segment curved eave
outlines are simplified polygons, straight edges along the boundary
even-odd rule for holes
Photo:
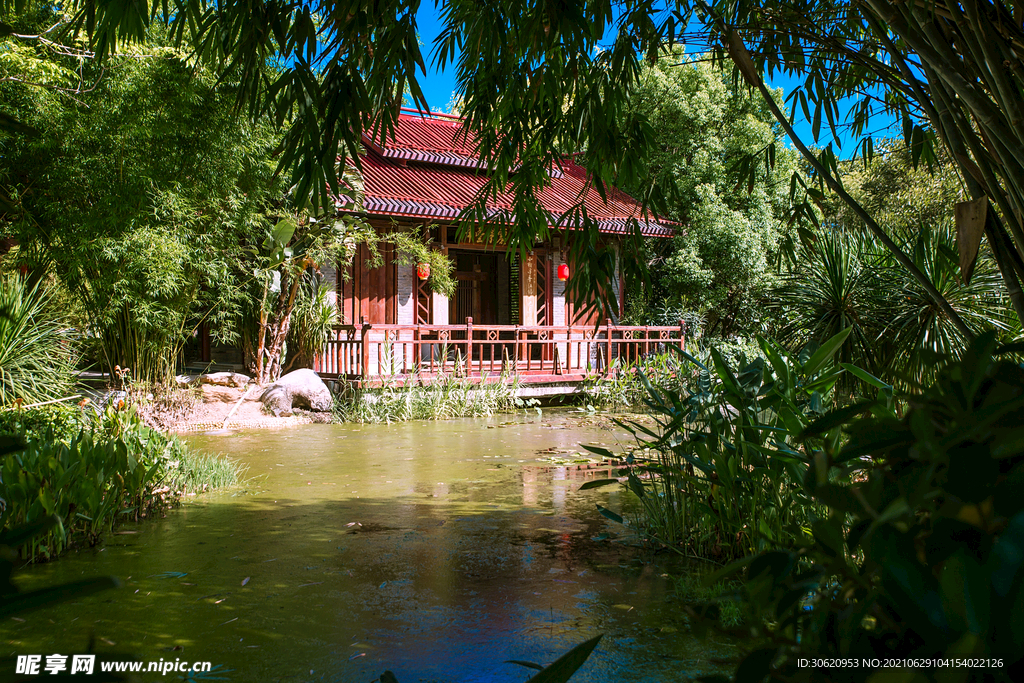
[[[412,201],[403,199],[389,199],[377,197],[369,197],[364,200],[363,214],[373,217],[384,218],[415,218],[459,220],[463,207]],[[628,235],[633,233],[632,218],[604,218],[595,219],[599,232],[605,234]],[[648,237],[657,237],[666,238],[674,236],[676,232],[674,227],[653,221],[638,221],[641,235]],[[338,212],[355,213],[344,206],[349,202],[342,202],[337,205]],[[554,230],[564,227],[553,222],[548,227]]]

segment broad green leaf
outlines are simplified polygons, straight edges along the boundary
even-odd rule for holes
[[[598,504],[596,507],[601,515],[612,521],[616,522],[620,524],[624,524],[623,518],[618,514]]]
[[[847,424],[855,417],[865,412],[874,402],[864,401],[833,410],[815,420],[796,436],[801,441],[827,432],[837,427]]]
[[[609,459],[619,459],[619,456],[618,456],[606,448],[584,444],[580,444],[584,449],[593,453]]]
[[[553,663],[531,678],[527,683],[566,683],[585,662],[600,641],[603,636],[599,635],[594,638],[577,645]]]
[[[580,486],[578,490],[582,491],[584,490],[593,489],[616,484],[620,483],[618,479],[601,479],[589,481]]]
[[[888,384],[855,365],[847,363],[840,363],[841,367],[870,385],[880,389],[887,389],[891,390],[892,386]]]
[[[736,398],[740,398],[743,395],[738,382],[728,364],[717,349],[712,347],[710,351],[717,373],[727,391]]]
[[[271,233],[271,238],[276,248],[284,250],[284,248],[292,238],[297,228],[295,221],[290,218],[285,218],[278,222],[273,229]]]
[[[673,345],[673,346],[668,347],[674,352],[678,354],[691,363],[703,370],[707,370],[707,367],[695,357],[685,350]]]
[[[805,375],[812,376],[832,358],[849,336],[853,328],[848,327],[832,337],[822,344],[814,353],[803,366],[803,371]]]

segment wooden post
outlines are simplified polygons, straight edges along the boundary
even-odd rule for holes
[[[471,376],[472,370],[473,326],[473,319],[471,316],[466,318],[467,337],[466,348],[466,375],[467,377]]]
[[[520,309],[522,318],[521,323],[525,326],[530,327],[538,325],[537,314],[537,255],[531,251],[521,262],[520,291],[521,301]]]
[[[412,361],[411,371],[415,371],[417,375],[421,375],[422,369],[421,365],[422,359],[422,353],[420,339],[421,338],[420,325],[416,324],[413,331],[412,354],[413,354]]]
[[[565,367],[567,373],[571,372],[574,368],[572,361],[573,350],[572,345],[573,344],[571,319],[567,319],[568,327],[567,325],[566,340]]]
[[[610,374],[612,363],[612,330],[610,321],[606,321],[606,341],[607,351],[605,361],[606,365],[605,370],[606,375]]]
[[[515,344],[514,349],[515,359],[514,372],[519,373],[519,361],[520,361],[522,352],[521,347],[521,336],[520,325],[515,325]]]
[[[680,338],[679,342],[681,350],[685,351],[685,321],[681,320],[679,322],[680,334]]]
[[[362,327],[361,334],[361,361],[362,365],[361,372],[361,376],[365,384],[369,377],[369,335],[370,327],[365,316],[361,316],[361,323]]]

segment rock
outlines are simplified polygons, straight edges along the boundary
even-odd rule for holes
[[[177,375],[175,378],[175,382],[177,386],[182,388],[190,386],[194,384],[198,380],[198,376],[184,375]]]
[[[290,415],[295,407],[308,409],[318,412],[326,412],[332,410],[334,402],[330,390],[312,369],[300,369],[283,376],[276,382],[265,389],[260,397],[267,409],[277,416]]]
[[[230,387],[223,387],[214,385],[204,384],[202,388],[203,399],[205,403],[213,403],[217,402],[232,403],[242,397],[242,392],[238,389]]]
[[[205,385],[212,385],[241,388],[246,386],[251,381],[248,376],[232,372],[219,372],[215,373],[205,374],[200,376],[199,381]]]

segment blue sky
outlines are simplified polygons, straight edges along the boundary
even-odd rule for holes
[[[421,78],[420,84],[432,111],[448,112],[453,93],[457,85],[453,67],[449,66],[445,71],[440,72],[431,67],[434,43],[441,30],[438,13],[432,0],[424,0],[417,15],[419,31],[428,71],[426,77]],[[800,113],[794,122],[795,130],[805,143],[813,144],[812,125]],[[837,157],[846,158],[854,156],[856,142],[840,132],[842,146],[837,152]],[[795,79],[777,78],[770,81],[769,85],[774,88],[781,88],[788,93],[796,83]],[[822,147],[832,139],[827,126],[823,121],[818,144]],[[890,137],[902,137],[902,131],[891,121],[890,132],[885,133]],[[875,129],[885,126],[886,122],[880,115]],[[840,120],[845,117],[849,107],[840,107]],[[876,137],[882,137],[881,133],[876,131]]]

